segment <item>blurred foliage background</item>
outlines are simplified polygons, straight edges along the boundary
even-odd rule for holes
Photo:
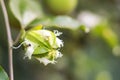
[[[54,65],[50,64],[47,66],[43,66],[45,65],[41,64],[33,58],[32,60],[24,59],[23,60],[24,55],[24,51],[22,47],[20,49],[14,50],[14,70],[15,80],[120,80],[120,49],[119,45],[120,37],[120,14],[120,1],[118,0],[78,0],[76,8],[72,12],[65,14],[59,14],[59,12],[55,13],[50,11],[50,9],[45,5],[44,0],[36,0],[36,1],[40,7],[38,11],[37,10],[37,9],[32,11],[34,12],[40,12],[40,17],[31,22],[27,28],[32,27],[38,24],[42,24],[44,25],[46,29],[54,30],[58,29],[60,31],[64,34],[60,37],[62,38],[64,42],[64,46],[61,51],[62,52],[64,56],[62,58],[58,59],[58,62]],[[3,14],[0,6],[0,65],[2,65],[8,73],[8,56],[5,26],[4,21]],[[9,15],[10,24],[11,26],[12,34],[14,41],[20,30],[20,25],[19,21],[21,21],[21,19],[17,20],[12,13],[10,9],[9,2],[9,0],[5,0],[5,1]],[[12,4],[14,4],[13,8],[14,7],[17,11],[17,7],[20,1],[25,1],[25,0],[11,0]],[[30,4],[28,7],[32,8],[36,3],[35,4],[31,2],[33,0],[26,0],[26,1],[24,5]],[[24,11],[22,8],[24,8],[24,6],[19,7]],[[28,9],[26,8],[25,12]],[[23,25],[27,25],[29,24],[25,24]]]

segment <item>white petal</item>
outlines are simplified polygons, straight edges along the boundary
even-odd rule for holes
[[[30,46],[28,46],[26,50],[25,57],[24,58],[28,57],[30,60],[32,55],[33,54],[35,45],[30,41],[29,40],[25,40],[25,44],[28,45],[30,44]]]
[[[54,30],[54,34],[57,36],[59,36],[63,33],[58,31],[59,30]]]
[[[39,31],[35,31],[40,35],[46,37],[52,36],[51,35],[50,31],[46,30],[37,30]]]
[[[44,57],[45,58],[37,58],[39,61],[45,65],[50,64],[48,63],[54,64],[57,62],[55,61],[51,61],[48,59]]]
[[[62,52],[56,51],[56,59],[63,56],[64,55],[60,53]]]
[[[58,38],[56,38],[56,43],[58,47],[63,47],[64,46],[63,41]]]

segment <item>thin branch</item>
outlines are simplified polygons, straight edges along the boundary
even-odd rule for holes
[[[0,0],[3,13],[5,22],[6,27],[5,25],[7,34],[8,47],[8,51],[9,63],[9,74],[10,80],[14,80],[13,67],[13,59],[12,48],[13,42],[12,44],[12,39],[10,27],[9,22],[7,11],[5,5],[4,0]]]

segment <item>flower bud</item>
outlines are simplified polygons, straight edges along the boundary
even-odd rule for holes
[[[24,40],[24,46],[26,51],[25,55],[25,59],[27,56],[30,60],[33,56],[35,58],[45,65],[49,64],[50,63],[54,64],[55,63],[57,62],[55,60],[60,57],[62,57],[62,55],[59,51],[60,48],[63,47],[63,41],[58,38],[58,35],[59,37],[62,33],[57,31],[56,29],[54,32],[47,30],[45,30],[41,29],[41,26],[38,26],[32,29],[27,31],[26,33],[23,42]]]

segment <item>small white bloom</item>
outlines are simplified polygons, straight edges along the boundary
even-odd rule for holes
[[[35,45],[35,44],[30,41],[26,39],[25,41],[25,45],[29,45],[31,46],[27,46],[25,56],[24,58],[28,57],[30,60],[34,51]]]
[[[45,65],[50,64],[48,63],[54,64],[57,62],[53,60],[54,61],[51,61],[48,59],[44,57],[42,58],[37,58],[39,61]]]
[[[56,37],[56,43],[58,47],[63,47],[64,45],[63,46],[63,41]]]
[[[58,31],[59,30],[54,30],[54,34],[56,35],[56,43],[58,47],[63,47],[64,45],[63,46],[63,41],[58,38],[57,36],[59,36],[63,33]]]
[[[54,30],[54,34],[57,36],[59,36],[63,33],[58,31],[59,30]]]
[[[64,55],[60,53],[62,52],[56,51],[56,59],[63,56]]]

